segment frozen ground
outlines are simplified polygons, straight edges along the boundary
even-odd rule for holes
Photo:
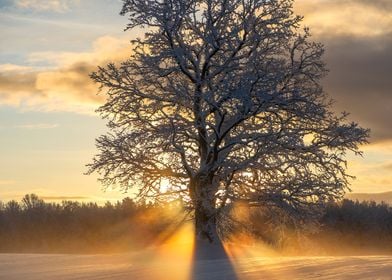
[[[384,279],[392,279],[392,256],[340,257],[244,257],[235,260],[234,264],[225,259],[209,260],[200,260],[195,263],[183,258],[172,258],[168,255],[164,258],[157,258],[149,253],[140,255],[125,254],[111,255],[45,255],[23,254],[0,254],[0,279],[12,280],[16,279],[20,280],[83,279],[152,279],[190,279],[194,280],[223,279],[307,279]]]

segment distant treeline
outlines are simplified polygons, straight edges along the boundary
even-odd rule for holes
[[[273,227],[266,227],[262,219],[256,218],[261,215],[254,215],[251,221],[255,230],[255,236],[259,235],[268,241],[276,248],[288,254],[341,255],[382,254],[392,254],[392,207],[384,203],[377,203],[373,201],[355,201],[344,199],[343,201],[330,203],[316,225],[304,225],[298,229],[285,225]]]
[[[170,235],[185,217],[175,207],[161,206],[145,203],[135,203],[132,199],[128,198],[114,204],[108,202],[101,207],[95,203],[82,203],[71,201],[64,201],[60,203],[46,203],[36,195],[32,194],[24,197],[21,202],[11,201],[4,203],[0,202],[0,252],[13,252],[24,253],[28,252],[43,253],[89,253],[122,252],[136,250],[162,241]],[[369,254],[392,253],[392,208],[386,204],[377,204],[373,202],[354,202],[350,200],[344,200],[340,202],[329,204],[317,228],[310,231],[302,230],[298,231],[287,227],[272,228],[265,224],[261,215],[253,215],[251,220],[252,236],[260,240],[265,240],[270,244],[287,253],[326,254]]]
[[[47,203],[34,194],[24,196],[20,203],[14,200],[7,203],[0,203],[0,252],[38,252],[47,253],[51,252],[68,253],[76,252],[81,253],[119,252],[144,247],[158,238],[167,228],[171,224],[175,215],[154,205],[145,203],[137,204],[128,197],[114,204],[107,202],[104,206],[100,206],[95,203],[81,203],[73,201],[64,201],[60,203]]]
[[[373,201],[365,201],[361,202],[349,200],[344,200],[340,203],[330,204],[321,221],[321,227],[319,232],[315,233],[310,236],[314,243],[313,247],[323,248],[325,253],[340,254],[364,254],[392,254],[392,207],[388,204],[382,203],[378,204]]]

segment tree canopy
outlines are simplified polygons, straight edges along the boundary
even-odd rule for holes
[[[302,18],[293,14],[292,0],[124,0],[121,14],[130,17],[127,29],[144,28],[144,35],[132,41],[132,55],[119,65],[113,63],[99,69],[90,75],[107,95],[107,101],[98,111],[108,121],[109,133],[97,139],[98,154],[90,165],[90,172],[99,171],[102,183],[107,186],[117,185],[124,189],[138,189],[138,197],[155,201],[181,199],[188,208],[194,210],[198,235],[213,241],[215,224],[224,207],[237,202],[253,207],[268,207],[282,210],[295,217],[304,217],[327,202],[341,197],[347,189],[350,177],[346,172],[346,154],[349,150],[359,155],[358,145],[366,143],[369,131],[347,120],[348,113],[336,114],[333,109],[333,102],[323,90],[320,83],[327,71],[322,58],[324,51],[322,44],[312,41],[309,30],[300,28]]]

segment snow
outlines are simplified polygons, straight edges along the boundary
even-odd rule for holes
[[[175,259],[156,261],[153,256],[146,253],[141,254],[89,255],[54,255],[32,254],[0,254],[0,279],[14,280],[19,279],[29,280],[64,279],[150,279],[189,279],[196,280],[201,279],[205,280],[214,279],[244,279],[248,280],[259,279],[392,279],[392,258],[388,256],[360,256],[338,257],[257,257],[236,259],[234,266],[228,260],[222,259],[210,260],[206,259],[198,261],[190,270],[183,260]]]

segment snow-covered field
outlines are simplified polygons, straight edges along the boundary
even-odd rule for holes
[[[20,280],[83,279],[122,279],[127,280],[136,279],[190,279],[194,280],[223,279],[329,279],[392,279],[392,256],[338,257],[246,257],[236,260],[234,264],[227,260],[220,259],[216,260],[203,260],[195,262],[189,262],[188,260],[175,258],[157,259],[147,254],[140,255],[130,254],[106,255],[46,255],[24,254],[0,254],[0,279],[12,280],[16,279]]]

